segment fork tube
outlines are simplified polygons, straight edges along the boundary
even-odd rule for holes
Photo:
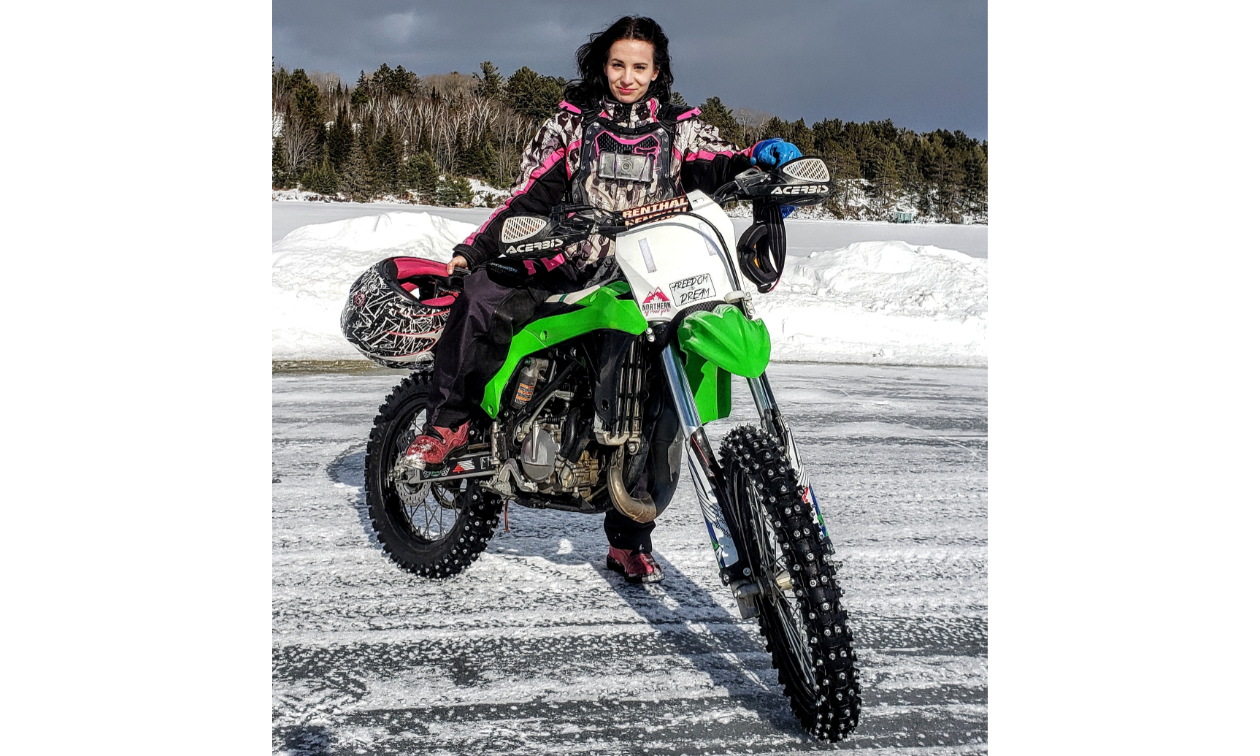
[[[724,580],[739,577],[729,573],[729,569],[741,559],[723,515],[719,497],[725,497],[726,493],[719,468],[695,406],[694,399],[677,353],[671,345],[666,345],[660,353],[668,385],[680,422],[684,429],[690,473],[710,537]]]
[[[813,488],[802,462],[790,428],[783,419],[770,387],[767,375],[764,371],[760,376],[748,379],[750,390],[762,421],[762,428],[773,437],[779,439],[787,453],[789,463],[796,474],[799,484],[804,487],[803,502],[813,506],[817,522],[824,538],[828,537],[826,525]]]

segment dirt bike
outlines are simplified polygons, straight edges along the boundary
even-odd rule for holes
[[[467,447],[438,470],[418,470],[401,460],[425,422],[431,373],[422,369],[405,378],[379,409],[366,451],[366,492],[371,521],[387,554],[402,567],[426,578],[446,578],[460,573],[484,551],[506,503],[592,514],[614,508],[640,523],[660,515],[679,480],[683,447],[721,576],[744,618],[756,617],[794,714],[813,735],[832,742],[854,730],[861,710],[860,687],[832,544],[812,487],[766,374],[771,340],[736,272],[734,227],[721,205],[741,199],[752,199],[756,223],[740,241],[740,268],[768,291],[781,273],[786,240],[780,206],[825,200],[831,180],[821,159],[805,157],[769,171],[749,169],[709,196],[699,191],[624,212],[604,212],[588,206],[561,205],[548,216],[516,215],[504,223],[499,244],[506,254],[487,263],[488,274],[508,280],[528,273],[526,255],[555,250],[597,232],[614,239],[618,278],[569,294],[552,296],[511,342],[508,359],[484,390]],[[747,379],[761,424],[731,430],[715,455],[703,426],[730,414],[732,374]]]

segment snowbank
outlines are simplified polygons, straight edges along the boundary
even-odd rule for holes
[[[986,366],[987,262],[955,251],[897,241],[859,242],[797,259],[775,291],[755,298],[756,312],[771,329],[774,360],[925,365]],[[300,227],[273,244],[273,360],[333,360],[362,358],[340,335],[339,317],[352,281],[370,265],[388,256],[407,255],[447,261],[452,247],[473,232],[476,226],[424,213],[394,212]]]
[[[858,242],[836,250],[813,253],[789,270],[774,291],[755,300],[756,311],[770,329],[775,360],[933,365],[986,366],[987,284],[987,260],[972,258],[960,252],[929,246],[915,246],[899,241]]]

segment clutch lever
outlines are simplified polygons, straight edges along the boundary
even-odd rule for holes
[[[462,292],[464,287],[464,279],[473,272],[470,269],[457,266],[452,271],[447,277],[448,283],[448,287],[453,291]]]

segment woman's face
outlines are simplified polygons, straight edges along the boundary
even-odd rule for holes
[[[608,80],[612,96],[621,103],[633,103],[641,98],[659,73],[653,59],[654,47],[650,42],[640,40],[624,39],[613,43],[610,49],[604,72]]]

